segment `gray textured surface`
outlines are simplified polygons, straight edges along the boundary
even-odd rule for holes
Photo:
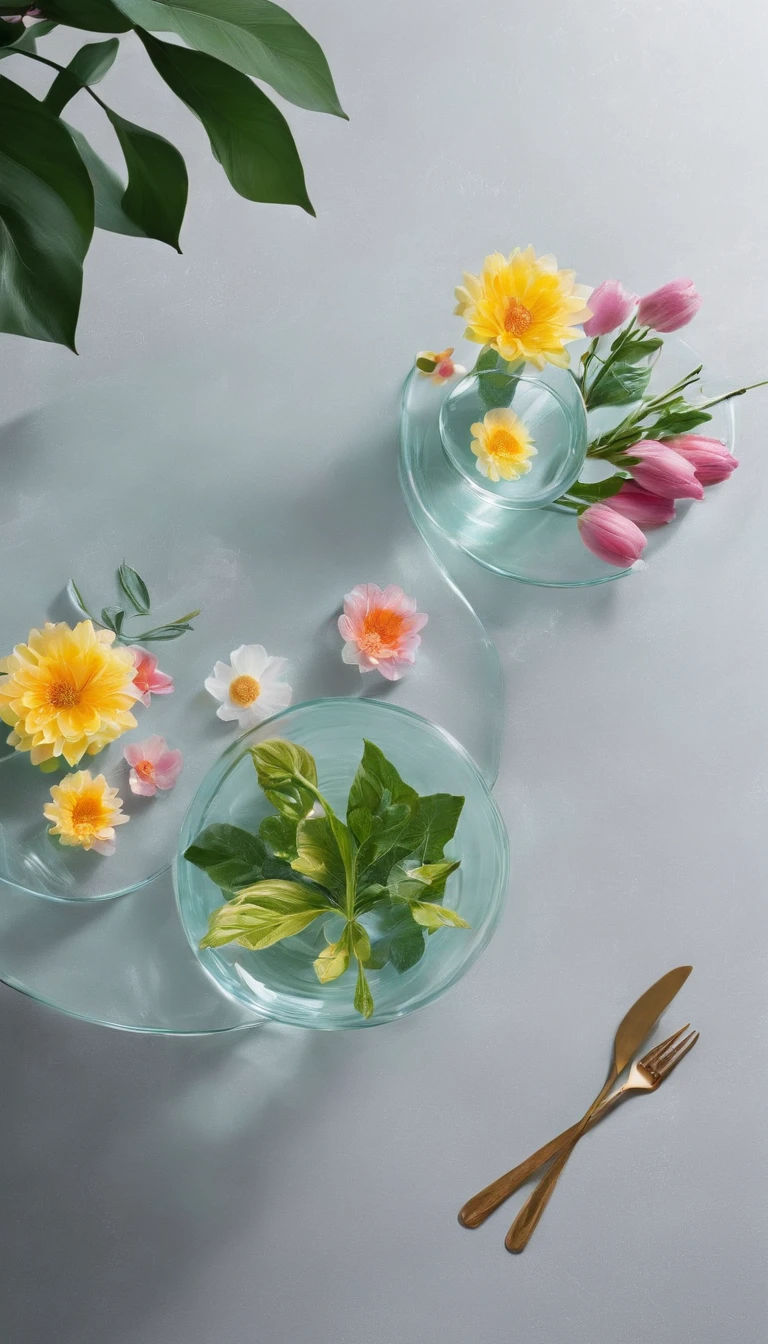
[[[471,588],[499,643],[508,680],[504,762],[498,794],[511,834],[515,869],[508,914],[491,948],[462,985],[426,1013],[376,1032],[324,1038],[267,1029],[242,1038],[189,1042],[133,1038],[64,1020],[4,989],[1,994],[1,1336],[11,1344],[395,1344],[509,1344],[762,1342],[767,1326],[765,1181],[766,714],[764,393],[739,406],[740,471],[643,576],[582,594],[525,589],[471,574]],[[292,111],[319,217],[249,205],[229,193],[196,125],[160,92],[137,50],[127,51],[102,87],[121,112],[168,130],[186,149],[194,184],[181,261],[159,245],[99,236],[89,262],[78,361],[62,350],[2,337],[5,415],[21,413],[98,374],[205,358],[224,417],[269,351],[284,356],[286,401],[296,400],[296,352],[304,363],[299,395],[317,410],[310,450],[331,470],[344,448],[373,453],[382,444],[380,418],[414,349],[451,340],[450,293],[458,271],[494,247],[532,240],[591,278],[617,274],[641,291],[675,274],[692,274],[707,300],[694,332],[701,353],[732,375],[766,376],[764,9],[754,1],[677,0],[641,6],[489,3],[474,16],[467,4],[396,0],[390,4],[294,4],[326,47],[351,125]],[[473,1234],[458,1229],[454,1213],[468,1194],[574,1118],[597,1088],[613,1027],[633,997],[663,970],[687,959],[696,970],[666,1022],[695,1021],[702,1043],[657,1097],[635,1100],[580,1146],[525,1257],[503,1251],[504,1214]]]

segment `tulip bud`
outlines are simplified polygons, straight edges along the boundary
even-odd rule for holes
[[[675,508],[673,500],[659,496],[646,489],[633,480],[626,480],[616,494],[605,500],[606,504],[641,527],[652,527],[669,523],[675,516]]]
[[[635,480],[646,489],[666,499],[686,498],[703,499],[703,488],[692,465],[671,447],[666,444],[651,440],[644,440],[631,446],[626,452],[627,458],[639,460],[633,465],[627,464],[627,468]]]
[[[610,333],[626,321],[638,301],[638,296],[625,290],[618,280],[606,280],[592,292],[587,302],[592,315],[583,325],[585,335],[592,338]]]
[[[582,541],[591,552],[607,563],[629,567],[639,561],[646,544],[646,537],[633,521],[619,513],[606,503],[597,503],[586,509],[578,519],[578,526]]]
[[[688,324],[699,310],[702,300],[691,279],[679,278],[640,298],[637,317],[639,325],[652,328],[660,332],[667,333],[672,332]]]
[[[693,434],[689,434],[666,441],[668,446],[684,458],[693,468],[698,481],[704,486],[719,483],[729,478],[739,464],[721,441]]]

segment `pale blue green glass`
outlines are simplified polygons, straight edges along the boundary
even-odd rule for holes
[[[487,784],[465,750],[442,729],[405,710],[374,699],[329,699],[292,707],[236,742],[203,782],[183,824],[175,873],[180,916],[187,936],[209,976],[238,1005],[268,1020],[323,1030],[375,1026],[421,1008],[441,995],[465,973],[488,943],[501,913],[508,884],[509,855],[506,831]],[[197,949],[213,910],[222,904],[222,894],[207,875],[183,858],[184,851],[205,827],[217,822],[233,824],[255,832],[264,816],[275,813],[260,789],[248,746],[276,735],[301,744],[316,758],[320,789],[336,812],[344,817],[349,789],[362,754],[364,739],[372,740],[394,764],[404,780],[422,794],[445,792],[465,796],[465,805],[446,856],[462,860],[460,868],[449,880],[444,901],[472,926],[468,929],[443,928],[427,938],[424,958],[402,975],[391,964],[367,973],[376,1009],[367,1021],[352,1008],[356,977],[352,969],[333,982],[321,986],[311,965],[341,923],[337,915],[318,919],[303,933],[255,953],[234,944],[218,949]],[[378,931],[375,914],[361,917],[373,939]]]
[[[585,412],[576,381],[571,372],[549,366],[540,373],[528,369],[524,378],[557,395],[565,408],[562,415],[544,414],[552,399],[544,390],[539,407],[529,407],[514,394],[510,408],[521,414],[535,441],[538,435],[553,477],[538,490],[534,469],[520,481],[494,486],[477,473],[469,446],[469,414],[451,415],[451,404],[467,396],[481,409],[474,392],[478,379],[450,380],[440,385],[412,370],[405,382],[401,408],[400,480],[411,515],[428,543],[434,547],[436,540],[462,551],[491,571],[534,585],[580,588],[632,575],[632,569],[606,563],[589,552],[580,539],[575,514],[552,501],[578,477],[595,482],[614,469],[590,458],[571,476],[573,465],[583,453]],[[666,338],[661,358],[654,364],[650,390],[663,391],[700,363],[694,350],[675,336]],[[690,507],[689,501],[677,501],[677,518],[671,525],[649,532],[644,560],[651,560],[672,542]],[[722,403],[712,409],[712,419],[699,432],[724,441],[734,451],[734,421],[731,403]],[[589,440],[617,423],[634,407],[597,409],[585,418]],[[726,388],[705,376],[685,394],[692,401],[719,394]],[[576,369],[583,342],[570,346],[572,365]],[[474,359],[477,351],[468,345],[457,352],[457,358]],[[553,489],[555,481],[564,481],[562,490]]]
[[[18,752],[0,760],[0,980],[36,999],[81,1018],[133,1031],[188,1035],[232,1030],[260,1019],[219,990],[204,972],[181,929],[170,872],[183,817],[202,779],[237,735],[237,724],[222,724],[202,683],[215,662],[243,642],[263,642],[269,652],[287,657],[295,702],[322,696],[381,697],[438,721],[468,750],[489,784],[497,777],[503,685],[496,649],[476,615],[412,526],[399,491],[392,450],[363,454],[344,477],[321,481],[308,468],[304,436],[287,437],[271,477],[269,453],[257,480],[254,473],[254,434],[263,418],[264,385],[255,382],[250,401],[243,390],[239,411],[222,418],[209,371],[184,364],[128,372],[90,385],[5,426],[0,436],[5,475],[0,498],[0,533],[10,581],[0,591],[1,656],[44,619],[74,621],[77,616],[63,589],[74,576],[94,609],[111,600],[114,568],[124,558],[141,570],[153,594],[153,617],[166,618],[202,606],[195,632],[174,643],[154,645],[162,669],[174,676],[175,692],[137,710],[138,728],[84,765],[119,787],[131,823],[119,829],[113,858],[64,848],[48,835],[42,811],[52,781]],[[337,619],[345,591],[365,581],[400,584],[430,617],[414,669],[394,685],[343,663]],[[184,771],[172,792],[141,800],[130,793],[122,747],[156,732],[184,751]],[[120,507],[106,507],[114,489],[116,463],[131,463],[120,475]]]

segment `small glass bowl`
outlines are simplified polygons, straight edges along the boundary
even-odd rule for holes
[[[537,375],[483,371],[465,376],[445,399],[440,409],[439,428],[445,454],[464,481],[482,502],[507,510],[540,509],[562,495],[576,480],[585,459],[587,444],[587,421],[585,408],[575,380],[570,373],[561,371],[556,385]],[[495,404],[515,412],[531,436],[536,452],[530,459],[530,470],[517,479],[493,482],[478,471],[478,459],[471,451],[472,425],[481,421]]]
[[[222,991],[263,1018],[297,1026],[325,1030],[373,1026],[398,1018],[431,1002],[462,977],[488,943],[500,917],[508,886],[509,852],[505,827],[485,780],[464,749],[443,730],[411,712],[375,699],[338,698],[309,702],[287,709],[238,740],[205,777],[183,823],[175,872],[177,902],[184,931],[201,964]],[[354,970],[323,986],[317,980],[312,963],[326,943],[321,918],[302,933],[257,953],[235,944],[201,951],[198,945],[207,930],[210,913],[222,903],[222,894],[207,875],[183,858],[186,849],[206,826],[222,821],[256,832],[263,817],[273,812],[260,788],[248,749],[253,743],[279,736],[303,745],[316,759],[321,790],[341,816],[345,814],[348,791],[362,754],[364,738],[373,741],[394,764],[406,782],[423,794],[448,792],[466,797],[454,840],[447,847],[447,854],[461,859],[461,867],[450,877],[445,902],[471,924],[469,929],[442,929],[428,938],[424,957],[401,975],[390,965],[367,973],[375,1004],[374,1015],[366,1020],[353,1009]]]

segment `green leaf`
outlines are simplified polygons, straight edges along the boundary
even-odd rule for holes
[[[82,291],[82,266],[93,233],[94,201],[90,179],[69,133],[60,120],[30,94],[4,77],[0,79],[0,331],[60,343],[74,351],[76,326]]]
[[[235,899],[211,913],[208,932],[199,944],[201,948],[222,946],[235,940],[250,950],[260,950],[300,932],[322,914],[335,910],[323,895],[297,883],[276,879],[259,882],[239,892]]]
[[[82,30],[98,32],[115,33],[127,32],[132,26],[129,20],[108,0],[45,0],[45,8],[46,18]]]
[[[434,371],[437,366],[436,361],[435,361],[422,356],[416,358],[415,364],[417,369],[424,373],[430,373]]]
[[[416,813],[409,829],[409,839],[412,843],[409,853],[418,853],[424,863],[433,864],[443,859],[445,846],[454,836],[465,801],[463,797],[445,794],[434,794],[419,798]]]
[[[112,630],[119,636],[122,630],[123,622],[125,618],[125,610],[113,606],[102,608],[101,615],[101,622],[108,628]]]
[[[158,627],[150,631],[135,635],[136,642],[140,643],[163,642],[177,639],[194,628],[187,622],[180,622]]]
[[[591,410],[601,406],[609,406],[627,404],[640,400],[646,391],[651,375],[651,369],[647,366],[638,366],[618,361],[609,367],[605,375],[599,375],[586,394],[586,406]]]
[[[126,189],[125,185],[113,170],[92,148],[84,135],[69,123],[63,122],[74,142],[90,178],[94,194],[95,206],[95,226],[103,230],[129,236],[146,237],[146,233],[123,211],[122,204]]]
[[[498,351],[491,347],[482,351],[479,355],[474,367],[474,372],[485,372],[498,370],[504,362],[498,352]]]
[[[418,802],[418,793],[402,780],[396,769],[377,746],[368,740],[364,740],[364,750],[361,762],[351,785],[348,802],[348,820],[356,809],[364,808],[373,816],[381,816],[393,804],[405,804],[411,808]]]
[[[100,81],[111,68],[119,48],[119,39],[111,38],[101,42],[88,44],[79,49],[66,68],[56,76],[43,101],[58,116],[66,105],[83,87],[92,85]]]
[[[0,47],[4,47],[9,46],[15,43],[19,34],[20,25],[8,22],[4,18],[0,18]]]
[[[272,850],[276,856],[289,862],[297,857],[297,845],[296,841],[297,827],[296,821],[282,815],[270,815],[261,822],[259,829],[259,834],[261,838]]]
[[[365,963],[366,969],[373,970],[378,970],[383,968],[387,964],[390,959],[390,944],[391,940],[385,939],[379,939],[372,947],[368,957]]]
[[[709,412],[692,407],[676,408],[661,414],[655,423],[644,431],[644,437],[660,438],[674,436],[687,433],[712,419]]]
[[[159,41],[141,29],[136,29],[155,68],[174,93],[200,118],[209,136],[212,148],[235,190],[249,200],[297,205],[314,216],[314,211],[306,191],[303,168],[288,123],[270,99],[245,75],[209,55]]]
[[[367,1019],[372,1016],[374,1009],[374,1003],[368,982],[364,971],[362,962],[358,961],[358,971],[354,1001],[355,1010]]]
[[[144,615],[149,613],[151,604],[148,588],[139,574],[123,561],[117,572],[117,577],[119,586],[133,607],[136,613]]]
[[[478,394],[481,402],[486,411],[497,408],[508,407],[512,402],[516,385],[515,381],[503,372],[488,372],[478,379]]]
[[[266,82],[288,101],[307,109],[344,117],[325,56],[316,40],[285,10],[266,0],[152,0],[116,0],[118,8],[136,24],[148,31],[176,32],[187,45],[222,61],[241,72]]]
[[[571,496],[585,503],[590,504],[606,499],[618,493],[627,478],[625,475],[613,475],[601,481],[591,483],[578,481],[573,484],[566,493]]]
[[[340,939],[335,943],[329,944],[316,959],[313,964],[318,980],[322,983],[328,983],[340,977],[348,969],[350,962],[350,926],[347,925]]]
[[[470,928],[470,925],[455,912],[435,903],[418,901],[411,901],[410,906],[412,917],[416,923],[426,928],[431,932],[445,926],[460,928]]]
[[[367,964],[371,955],[371,945],[368,933],[360,923],[353,922],[348,925],[350,932],[353,952],[358,961]]]
[[[176,147],[157,133],[143,128],[107,109],[107,115],[115,131],[123,153],[128,173],[128,184],[121,202],[122,210],[138,227],[144,235],[165,243],[180,252],[179,234],[186,207],[188,192],[188,178],[184,159]]]
[[[83,619],[90,619],[83,597],[76,585],[74,580],[70,579],[67,584],[66,592],[71,602]]]
[[[238,827],[223,823],[214,823],[203,831],[186,851],[184,857],[190,862],[205,871],[214,883],[225,891],[236,891],[261,880],[266,853],[265,846],[260,838]]]
[[[299,822],[296,833],[297,856],[291,863],[292,868],[338,896],[343,896],[346,886],[346,871],[344,861],[337,840],[327,818],[315,817]]]
[[[624,344],[621,350],[621,361],[626,364],[634,364],[654,353],[663,346],[663,340],[659,338],[645,338],[643,339],[631,340]]]
[[[401,974],[408,970],[422,958],[425,950],[425,938],[422,929],[411,923],[411,927],[391,938],[389,942],[389,958],[396,971]]]
[[[314,794],[305,788],[296,777],[298,776],[317,787],[317,772],[314,759],[305,749],[296,744],[280,739],[269,739],[249,749],[257,772],[259,783],[267,798],[282,815],[298,822],[306,817],[313,808],[315,800]]]

